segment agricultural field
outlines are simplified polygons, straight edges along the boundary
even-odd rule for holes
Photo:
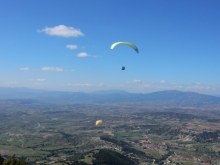
[[[164,109],[152,109],[148,107],[139,108],[133,107],[133,109],[122,105],[80,104],[65,104],[60,103],[55,105],[51,104],[40,105],[36,104],[21,104],[1,105],[0,120],[0,154],[6,158],[13,155],[17,157],[25,159],[29,164],[70,164],[74,162],[82,162],[89,164],[102,161],[100,155],[108,153],[112,155],[115,159],[120,160],[122,156],[126,157],[127,163],[136,164],[179,164],[184,164],[189,165],[205,163],[214,164],[220,161],[220,146],[219,142],[220,132],[220,124],[218,115],[213,115],[212,111],[199,113],[199,116],[194,113],[201,110],[195,109],[192,115],[191,110],[183,109],[174,110]],[[103,125],[95,126],[95,121],[99,119],[103,121]]]

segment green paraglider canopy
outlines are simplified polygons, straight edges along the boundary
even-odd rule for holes
[[[138,53],[139,53],[139,50],[138,49],[133,43],[129,42],[115,42],[115,43],[111,45],[110,49],[112,50],[117,46],[121,44],[127,45],[131,47]]]

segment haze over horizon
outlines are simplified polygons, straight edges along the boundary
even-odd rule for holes
[[[165,90],[171,90],[190,91],[207,94],[220,94],[220,85],[219,81],[220,67],[219,63],[220,59],[220,22],[218,21],[220,18],[220,1],[177,1],[173,0],[167,1],[127,1],[123,0],[117,1],[73,1],[69,0],[52,2],[53,1],[25,1],[4,1],[0,2],[1,27],[0,34],[1,55],[0,76],[0,87],[25,87],[37,89],[42,89],[64,91],[83,91],[88,92],[100,90],[117,89],[138,93],[147,93]],[[139,49],[140,53],[138,54],[133,50],[125,46],[118,46],[112,51],[110,48],[111,44],[118,41],[129,41],[135,44]],[[126,67],[125,71],[120,70],[123,65]]]

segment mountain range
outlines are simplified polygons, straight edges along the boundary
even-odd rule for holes
[[[34,100],[38,102],[52,101],[56,101],[72,102],[77,103],[75,102],[86,103],[102,103],[100,104],[108,103],[112,104],[113,103],[125,103],[129,104],[140,103],[146,105],[181,106],[203,106],[220,105],[220,97],[208,95],[192,92],[185,92],[174,90],[161,91],[157,92],[142,94],[144,93],[129,93],[125,91],[121,90],[106,90],[89,93],[81,92],[73,92],[51,91],[34,89],[26,88],[10,88],[0,87],[0,99],[5,100],[22,100],[22,102],[31,102]],[[32,101],[27,101],[31,99]]]

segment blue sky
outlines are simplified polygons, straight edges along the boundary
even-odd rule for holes
[[[44,1],[23,0],[19,1],[5,0],[0,1],[0,64],[0,87],[25,87],[41,89],[68,91],[91,91],[107,89],[119,89],[126,90],[130,92],[139,92],[146,93],[155,91],[168,90],[172,89],[184,91],[193,91],[210,94],[220,94],[220,9],[220,2],[217,0],[210,1],[204,0],[142,0],[138,1],[132,0],[95,0],[91,1],[85,0],[58,0],[54,1],[50,0]],[[129,47],[122,45],[118,46],[114,50],[110,50],[111,44],[118,41],[129,41],[135,44],[139,49],[140,53],[138,54]],[[120,70],[123,65],[127,68],[125,71]]]

